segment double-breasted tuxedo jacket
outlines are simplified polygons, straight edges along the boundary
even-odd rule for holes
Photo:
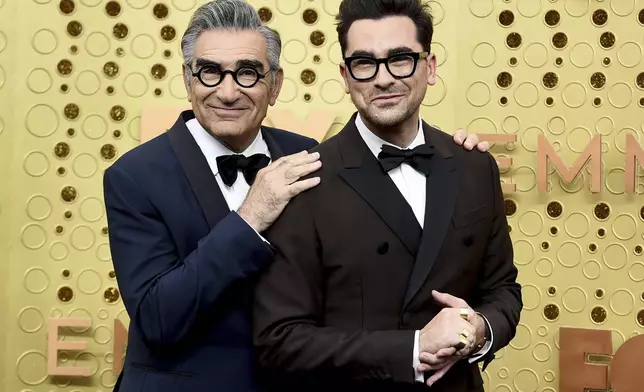
[[[493,346],[482,360],[487,365],[495,352],[509,343],[518,324],[522,303],[505,212],[498,168],[491,154],[465,150],[452,142],[450,136],[423,123],[426,144],[432,148],[431,171],[426,180],[426,205],[423,229],[419,224],[410,207],[361,137],[355,125],[355,115],[341,132],[315,148],[321,154],[320,185],[295,197],[265,236],[276,250],[275,260],[267,268],[256,289],[253,321],[255,342],[267,385],[278,390],[362,390],[403,391],[427,388],[424,384],[415,382],[413,364],[414,332],[423,328],[441,309],[432,299],[432,289],[462,298],[489,321],[493,334]],[[483,391],[479,365],[462,359],[431,389],[440,392]]]

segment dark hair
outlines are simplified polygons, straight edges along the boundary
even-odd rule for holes
[[[390,16],[407,16],[413,21],[417,28],[417,40],[422,44],[424,51],[430,52],[433,33],[433,28],[432,17],[429,11],[429,6],[422,3],[422,0],[342,0],[339,9],[338,15],[336,16],[338,37],[344,59],[347,45],[347,35],[351,26],[355,21],[367,19],[377,20]]]

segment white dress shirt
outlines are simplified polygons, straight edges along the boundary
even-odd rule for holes
[[[223,183],[216,160],[219,156],[236,154],[206,131],[200,123],[196,119],[192,119],[186,122],[186,125],[206,159],[211,170],[231,211],[237,211],[245,199],[250,188],[243,175],[240,169],[236,180],[230,188]],[[247,157],[259,153],[271,156],[267,145],[260,130],[257,136],[248,148],[240,154]]]
[[[426,176],[405,163],[398,167],[389,171],[388,174],[412,209],[416,218],[422,229],[424,222],[426,195]],[[358,114],[355,122],[358,130],[365,143],[373,154],[377,157],[380,152],[383,145],[388,145],[400,148],[402,146],[396,146],[380,138],[369,130]],[[424,382],[424,375],[416,370],[420,363],[419,356],[419,331],[416,330],[414,340],[413,365],[417,382]],[[401,148],[408,149],[412,149],[425,143],[424,133],[422,126],[422,119],[419,120],[418,132],[414,140],[407,146]],[[486,318],[482,316],[486,322],[490,332],[491,338],[478,353],[469,358],[470,363],[475,361],[487,353],[491,347],[493,339],[492,332],[489,323]]]

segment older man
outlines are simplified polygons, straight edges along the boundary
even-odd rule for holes
[[[255,10],[243,0],[216,0],[203,5],[194,14],[182,40],[186,86],[192,110],[183,112],[169,131],[123,155],[104,175],[104,188],[113,263],[124,303],[131,320],[125,365],[116,389],[123,392],[204,391],[254,391],[259,389],[255,375],[255,359],[249,317],[253,289],[257,275],[274,258],[271,246],[261,235],[278,216],[292,197],[318,184],[318,178],[299,180],[320,168],[319,154],[306,152],[317,144],[314,140],[285,131],[261,126],[269,105],[275,104],[284,76],[279,64],[281,44],[278,34],[262,25]],[[463,143],[462,131],[456,141]],[[475,139],[465,143],[471,148]]]

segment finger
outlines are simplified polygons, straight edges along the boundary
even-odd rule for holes
[[[457,308],[462,307],[468,307],[467,303],[463,300],[459,298],[446,293],[441,293],[433,289],[432,294],[435,300],[440,304],[447,307]]]
[[[420,373],[423,373],[428,371],[433,370],[433,367],[434,366],[422,363],[421,364],[417,366],[416,370]]]
[[[449,357],[455,354],[457,350],[453,347],[449,347],[447,348],[443,348],[438,351],[435,355],[440,358],[445,357]]]
[[[469,344],[470,343],[475,342],[476,336],[476,328],[470,323],[463,320],[463,322],[459,324],[460,331],[459,332],[459,336],[464,336]]]
[[[438,357],[437,355],[429,353],[421,353],[419,356],[419,360],[423,363],[424,363],[428,365],[437,365],[443,363],[448,360],[448,357]]]
[[[421,364],[417,366],[416,370],[420,373],[424,373],[430,371],[436,371],[441,369],[446,366],[447,362],[443,363],[439,364],[433,365],[422,363]]]
[[[287,159],[288,166],[293,167],[310,164],[320,159],[320,154],[317,152],[312,153],[308,153],[304,152],[306,154],[301,154],[299,153],[294,155]]]
[[[318,170],[323,164],[319,160],[312,163],[291,168],[291,169],[287,170],[285,174],[285,178],[293,182],[301,177],[305,176],[314,172]]]
[[[293,183],[288,186],[288,193],[291,199],[292,198],[303,192],[316,186],[320,183],[320,177],[314,177],[309,179],[298,181]]]
[[[431,386],[437,381],[444,376],[454,363],[454,361],[449,361],[449,362],[435,372],[427,381],[427,386]]]
[[[304,157],[309,154],[308,152],[304,150],[294,154],[283,156],[278,159],[273,161],[267,168],[275,169],[293,160]]]
[[[482,152],[486,152],[489,150],[490,146],[489,142],[485,141],[481,142],[480,141],[477,145],[477,149]]]
[[[477,315],[477,314],[473,309],[469,308],[468,309],[468,321],[470,321],[470,323],[476,319]]]
[[[454,137],[454,141],[459,145],[462,145],[467,135],[464,130],[460,129],[458,129],[455,133],[453,139]]]
[[[473,149],[473,148],[478,142],[478,136],[475,134],[470,134],[472,135],[468,135],[464,143],[465,148],[469,150]]]

